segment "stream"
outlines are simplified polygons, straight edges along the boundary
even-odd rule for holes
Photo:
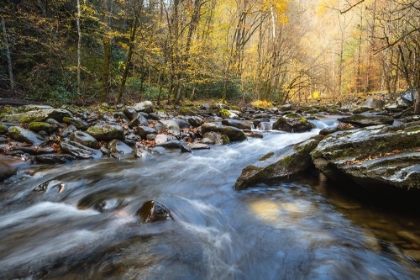
[[[398,231],[420,236],[420,220],[417,215],[377,208],[345,195],[335,188],[321,174],[313,174],[307,178],[267,185],[261,184],[243,191],[235,191],[232,187],[244,167],[253,163],[269,152],[307,139],[318,134],[321,128],[336,125],[334,120],[316,121],[317,128],[310,132],[297,134],[277,132],[264,132],[264,139],[251,138],[247,141],[223,146],[213,146],[208,150],[197,150],[190,154],[174,150],[162,155],[138,159],[113,159],[83,160],[59,166],[32,165],[0,184],[0,279],[282,279],[420,279],[420,270],[417,263],[404,254],[402,250],[416,246],[398,236]],[[143,204],[150,200],[158,201],[170,210],[174,219],[152,223],[142,223],[136,214]]]

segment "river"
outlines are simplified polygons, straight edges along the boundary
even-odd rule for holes
[[[34,279],[284,279],[420,279],[420,270],[417,264],[401,252],[410,245],[395,234],[402,231],[417,235],[420,222],[418,217],[370,206],[345,195],[331,185],[322,175],[314,174],[305,179],[268,185],[262,184],[243,191],[233,191],[233,186],[242,169],[267,153],[304,140],[316,135],[322,127],[334,125],[334,120],[316,122],[317,128],[310,132],[297,134],[265,132],[264,139],[251,138],[247,141],[183,154],[177,150],[161,155],[139,159],[107,159],[79,161],[59,166],[34,165],[22,170],[15,176],[0,184],[0,279],[24,278]],[[135,213],[148,200],[156,200],[168,208],[175,219],[152,223],[142,223]]]

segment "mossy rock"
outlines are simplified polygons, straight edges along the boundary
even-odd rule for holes
[[[212,131],[217,132],[221,134],[223,134],[227,136],[231,142],[248,140],[247,139],[247,137],[243,131],[235,127],[227,126],[220,125],[220,126],[213,123],[206,123],[201,126],[201,131],[203,135],[208,132]]]
[[[124,131],[122,127],[118,125],[112,124],[103,123],[99,123],[94,126],[89,127],[85,132],[89,134],[99,141],[103,140],[105,141],[109,141],[115,139],[124,140]]]
[[[52,124],[44,122],[33,122],[28,125],[28,129],[35,132],[44,131],[50,133],[51,133],[58,130],[58,129],[57,125]]]
[[[304,132],[312,130],[315,126],[315,125],[308,121],[306,118],[299,114],[295,113],[289,113],[285,115],[278,118],[277,120],[273,125],[273,129],[289,132],[294,133]]]
[[[236,182],[234,188],[238,190],[244,189],[262,182],[269,182],[275,180],[283,180],[295,177],[307,171],[308,169],[313,168],[310,152],[315,149],[320,139],[316,137],[294,145],[290,145],[275,152],[271,152],[262,157],[255,164],[245,167]]]
[[[191,108],[187,107],[183,107],[179,110],[179,114],[187,116],[187,115],[190,116],[195,116],[196,114],[196,112]]]
[[[219,113],[220,117],[225,118],[230,118],[231,114],[229,111],[230,110],[224,109],[220,110]]]

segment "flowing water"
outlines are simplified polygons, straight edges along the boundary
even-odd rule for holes
[[[319,128],[307,133],[295,134],[266,132],[263,139],[256,139],[224,146],[215,146],[208,150],[195,151],[191,154],[182,154],[177,151],[144,159],[113,159],[87,160],[54,167],[44,165],[32,166],[0,184],[0,279],[24,278],[35,279],[290,279],[420,279],[420,271],[415,262],[402,253],[403,246],[411,246],[396,238],[395,231],[406,231],[415,234],[420,222],[416,217],[388,213],[346,197],[333,189],[321,175],[304,180],[278,183],[269,186],[262,184],[244,191],[233,191],[233,186],[242,169],[270,151],[304,140],[318,133],[321,126],[333,125],[333,121],[317,122]],[[157,200],[169,209],[174,219],[152,223],[142,223],[135,213],[148,200]]]

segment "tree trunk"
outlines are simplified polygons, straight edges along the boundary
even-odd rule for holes
[[[81,50],[82,36],[81,32],[80,23],[81,13],[80,0],[77,0],[77,21],[76,21],[78,37],[77,52],[77,92],[80,96],[81,90]]]
[[[130,41],[129,48],[125,62],[124,70],[121,83],[117,97],[117,103],[121,103],[121,101],[125,86],[129,70],[129,65],[130,65],[133,52],[134,46],[135,37],[138,24],[138,19],[136,15],[133,20],[133,21],[130,34]]]
[[[109,83],[110,73],[111,51],[111,40],[109,32],[109,20],[107,0],[101,0],[102,10],[103,37],[102,40],[104,51],[103,63],[102,70],[102,89],[100,101],[105,102],[109,95]]]
[[[7,33],[6,28],[4,17],[1,17],[2,33],[3,31],[4,42],[6,50],[6,55],[8,66],[9,77],[10,85],[11,89],[14,90],[14,80],[12,64],[10,49],[9,49]]]

